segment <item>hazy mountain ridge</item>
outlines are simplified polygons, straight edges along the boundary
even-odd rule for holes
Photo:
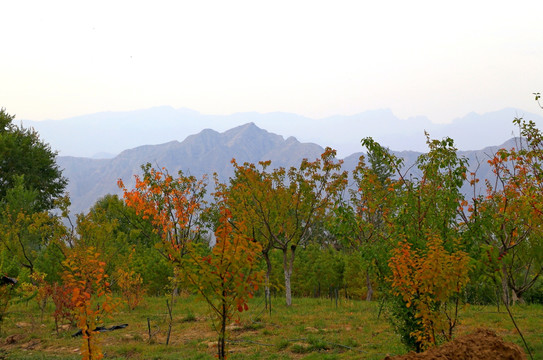
[[[292,136],[285,140],[282,136],[270,133],[257,127],[254,123],[249,123],[221,133],[209,129],[188,137],[183,142],[173,141],[158,145],[146,145],[123,151],[113,159],[95,159],[58,156],[57,161],[69,181],[67,189],[72,200],[72,211],[77,212],[87,211],[97,199],[109,193],[120,194],[116,181],[121,177],[128,187],[134,186],[134,174],[141,174],[141,165],[149,162],[156,167],[165,167],[170,173],[174,174],[181,170],[186,174],[190,174],[199,178],[206,174],[210,176],[216,171],[223,180],[233,175],[232,157],[240,163],[248,162],[255,163],[265,160],[271,160],[275,166],[289,167],[299,164],[303,158],[317,158],[324,150],[321,146],[309,143],[301,143]]]
[[[59,120],[34,121],[22,120],[23,126],[33,126],[45,141],[62,156],[113,157],[125,150],[144,145],[162,144],[171,141],[180,141],[207,128],[221,132],[251,122],[261,128],[273,133],[294,136],[301,142],[312,142],[337,149],[340,156],[345,157],[360,150],[360,138],[370,136],[385,146],[399,150],[426,151],[424,131],[428,131],[432,138],[440,138],[448,136],[454,139],[459,149],[464,150],[476,149],[502,143],[511,138],[515,129],[512,123],[513,118],[520,117],[536,121],[539,126],[543,127],[543,117],[516,109],[509,108],[484,114],[471,113],[448,124],[435,124],[423,115],[401,120],[388,109],[374,110],[347,116],[334,116],[321,119],[312,119],[294,114],[278,112],[265,114],[253,112],[224,115],[206,115],[187,109],[176,109],[166,106],[141,110],[124,112],[106,112]]]
[[[134,174],[141,174],[141,165],[149,162],[156,167],[165,167],[170,173],[174,174],[181,170],[186,174],[190,174],[200,178],[205,174],[211,176],[214,172],[218,173],[221,180],[225,181],[234,173],[231,161],[234,157],[238,163],[249,162],[254,163],[271,159],[273,167],[283,167],[298,166],[304,157],[313,161],[321,155],[325,148],[313,143],[302,143],[292,136],[285,139],[281,136],[259,128],[252,122],[220,133],[214,130],[207,129],[187,137],[183,142],[173,141],[158,145],[145,145],[123,151],[112,159],[97,159],[63,156],[58,156],[57,161],[69,181],[67,189],[72,200],[72,211],[76,213],[87,211],[99,198],[109,193],[121,194],[116,182],[120,177],[128,187],[134,186]],[[493,176],[486,160],[500,148],[514,146],[514,138],[500,146],[488,147],[478,151],[459,151],[459,156],[465,156],[470,162],[470,170],[474,171],[478,166],[478,174],[481,179]],[[421,153],[413,151],[393,151],[398,156],[404,158],[405,169],[411,168],[408,176],[419,177],[417,169],[411,167]],[[343,166],[345,170],[352,171],[358,163],[361,151],[345,157]],[[466,193],[471,190],[467,186],[462,190]]]

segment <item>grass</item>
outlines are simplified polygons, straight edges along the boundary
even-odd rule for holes
[[[382,359],[387,355],[401,354],[407,351],[384,317],[378,318],[379,304],[375,302],[344,300],[337,307],[327,299],[296,298],[289,309],[277,297],[271,317],[265,312],[261,300],[254,300],[249,311],[242,313],[238,323],[231,324],[229,351],[231,359],[320,359]],[[100,334],[101,346],[106,359],[179,359],[206,360],[214,359],[217,336],[215,332],[205,304],[192,297],[181,297],[176,299],[173,309],[173,324],[169,346],[165,345],[169,321],[165,298],[147,298],[144,304],[132,312],[123,307],[107,322],[106,326],[128,323],[128,328]],[[39,309],[34,302],[12,305],[3,325],[3,332],[0,338],[0,359],[53,359],[64,360],[79,359],[80,338],[71,338],[76,329],[68,328],[56,335],[52,316],[45,316],[40,322]],[[479,327],[490,328],[502,337],[522,346],[520,339],[504,308],[499,313],[495,306],[466,306],[461,313],[461,323],[457,329],[457,334],[466,334]],[[531,305],[527,306],[515,306],[513,310],[517,321],[537,359],[543,359],[543,306]],[[147,318],[151,325],[151,339],[148,331]],[[51,306],[46,313],[53,311]]]

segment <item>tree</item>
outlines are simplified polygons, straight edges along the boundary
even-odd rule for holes
[[[358,164],[352,173],[355,189],[349,189],[350,198],[346,201],[339,202],[334,209],[335,215],[329,225],[330,230],[338,237],[344,240],[348,248],[353,249],[362,259],[365,267],[366,287],[366,301],[372,300],[373,292],[372,278],[376,275],[380,284],[384,282],[387,271],[387,257],[390,247],[390,231],[387,223],[393,211],[392,207],[395,194],[394,182],[391,177],[395,170],[401,166],[401,160],[397,158],[387,150],[370,138],[364,138],[361,143],[368,149],[367,157],[370,163],[371,167],[365,163],[365,156],[360,156]]]
[[[482,233],[488,258],[487,264],[501,279],[503,302],[508,305],[522,299],[523,294],[533,286],[543,273],[543,202],[543,134],[536,128],[534,123],[515,118],[514,123],[520,127],[521,138],[516,149],[500,149],[489,162],[496,176],[496,184],[487,182],[487,197],[477,199],[471,217],[473,222],[477,222]]]
[[[79,216],[76,230],[80,234],[79,243],[95,246],[100,253],[107,254],[104,259],[108,267],[108,273],[113,274],[121,269],[130,273],[136,278],[140,277],[143,282],[142,286],[146,289],[147,293],[155,295],[162,293],[170,286],[169,278],[173,277],[173,267],[170,262],[157,251],[154,244],[160,244],[161,240],[159,235],[153,231],[153,226],[150,220],[137,215],[135,210],[129,207],[116,195],[107,195],[97,201],[85,216]],[[133,254],[130,268],[126,268],[126,258],[129,253]]]
[[[405,344],[420,350],[428,343],[433,344],[436,338],[434,334],[428,335],[438,329],[431,326],[432,322],[444,318],[448,318],[449,330],[445,333],[447,339],[457,323],[457,310],[460,299],[460,291],[466,282],[468,258],[462,251],[464,244],[463,232],[464,226],[458,213],[465,201],[460,189],[466,178],[466,159],[458,156],[452,139],[432,140],[426,133],[429,152],[420,156],[416,164],[421,176],[409,178],[395,165],[397,180],[394,184],[396,194],[391,207],[393,211],[387,216],[388,230],[392,244],[397,244],[390,254],[389,268],[392,273],[389,279],[391,288],[389,302],[390,318]],[[448,279],[441,287],[433,282],[440,282],[440,278]],[[421,307],[411,307],[414,298]],[[453,305],[451,313],[447,305],[451,301]],[[447,259],[447,263],[440,263],[440,258]],[[425,322],[424,317],[428,314],[429,322]],[[409,291],[416,291],[410,295],[406,295]]]
[[[17,181],[17,177],[23,176],[25,189],[35,191],[37,197],[34,206],[35,211],[49,210],[55,207],[54,200],[62,195],[67,184],[67,179],[62,176],[61,170],[56,163],[56,152],[52,151],[49,145],[40,140],[38,133],[32,129],[28,129],[13,124],[14,116],[7,113],[4,108],[0,108],[0,202],[4,199],[8,190],[14,187]]]
[[[460,250],[449,252],[443,247],[442,241],[437,235],[428,239],[427,247],[425,251],[412,250],[409,243],[403,242],[393,250],[389,265],[392,271],[391,282],[393,293],[402,298],[407,308],[413,308],[412,312],[416,321],[413,331],[403,334],[403,341],[413,345],[417,351],[423,350],[438,343],[438,337],[448,340],[452,340],[452,334],[457,322],[458,306],[454,306],[452,312],[448,307],[449,300],[453,297],[458,298],[463,288],[468,281],[469,261],[468,254]],[[407,322],[412,322],[413,318],[406,318]],[[412,327],[408,323],[406,327]]]
[[[92,247],[85,249],[79,247],[71,250],[68,256],[63,263],[65,270],[63,276],[65,284],[71,291],[71,303],[76,313],[77,325],[82,332],[83,342],[81,349],[82,359],[89,360],[102,359],[103,355],[98,345],[97,331],[95,331],[97,325],[101,325],[103,320],[112,312],[118,303],[113,299],[108,280],[108,276],[105,272],[105,263],[100,260],[100,254]]]
[[[202,244],[191,243],[186,246],[192,248],[182,258],[178,252],[172,261],[180,268],[183,277],[192,287],[207,303],[216,320],[214,327],[218,334],[218,358],[224,360],[227,356],[226,349],[227,323],[232,320],[235,313],[248,310],[248,301],[258,289],[262,281],[262,271],[257,270],[258,258],[261,251],[260,244],[247,236],[244,222],[236,222],[232,225],[232,214],[226,206],[226,193],[217,192],[220,214],[219,225],[215,232],[216,242],[210,253],[206,254],[206,249],[198,249]]]
[[[149,220],[153,227],[153,231],[161,238],[160,251],[163,256],[169,259],[173,257],[182,256],[189,250],[189,243],[200,241],[203,230],[201,226],[200,216],[205,203],[203,199],[205,194],[205,178],[199,180],[192,176],[184,176],[181,170],[176,178],[168,173],[166,169],[155,169],[148,163],[142,166],[144,173],[142,178],[135,176],[136,182],[134,189],[128,190],[120,178],[118,182],[119,187],[123,190],[125,203],[145,220]]]
[[[266,259],[267,253],[273,248],[280,250],[283,254],[283,268],[285,283],[285,294],[287,307],[292,304],[291,287],[291,279],[297,247],[309,241],[314,224],[325,215],[331,204],[335,203],[335,197],[346,185],[347,174],[340,171],[342,161],[335,162],[335,150],[327,148],[320,158],[312,162],[304,159],[299,167],[291,167],[288,171],[283,168],[279,168],[268,172],[267,168],[272,162],[260,162],[262,170],[258,170],[255,165],[246,163],[240,167],[234,160],[235,176],[231,183],[232,193],[238,193],[232,197],[239,202],[235,207],[234,217],[239,217],[254,225],[255,239],[262,242],[263,254]],[[267,278],[269,278],[270,264],[267,260],[268,266]]]
[[[123,190],[126,204],[152,223],[156,232],[161,238],[161,248],[164,255],[177,269],[181,278],[205,299],[218,320],[218,355],[220,359],[226,358],[226,322],[231,319],[235,308],[240,312],[248,309],[247,301],[258,288],[261,276],[255,269],[260,248],[258,243],[253,243],[246,235],[243,223],[237,222],[235,228],[230,224],[231,213],[226,207],[226,194],[219,191],[225,186],[215,185],[219,189],[215,195],[219,200],[218,208],[220,213],[219,225],[215,233],[216,242],[211,251],[205,242],[199,241],[200,229],[200,212],[202,208],[205,190],[204,181],[200,181],[193,177],[185,177],[179,171],[179,177],[175,178],[168,174],[165,169],[155,170],[148,165],[144,169],[143,180],[136,176],[136,188],[130,191],[125,188],[123,182],[119,179],[119,185]]]
[[[92,246],[98,252],[102,254],[102,259],[109,267],[105,270],[111,275],[118,267],[124,267],[131,248],[127,242],[128,235],[124,232],[120,231],[120,226],[118,220],[110,217],[106,210],[96,203],[87,214],[78,214],[76,224],[76,230],[78,237],[74,241],[76,246],[87,248]]]
[[[0,243],[22,267],[28,269],[30,273],[33,273],[36,265],[36,261],[43,251],[54,242],[62,237],[66,229],[58,217],[52,215],[45,211],[35,211],[38,197],[38,191],[24,188],[24,181],[23,176],[17,176],[13,187],[7,190],[4,198],[0,203]]]
[[[234,160],[232,162],[235,169],[235,176],[230,179],[230,185],[228,190],[224,189],[221,191],[229,193],[228,202],[228,206],[232,213],[232,217],[246,224],[245,228],[247,232],[245,236],[250,236],[261,245],[261,255],[266,264],[265,281],[265,296],[266,308],[271,310],[270,283],[270,278],[272,270],[272,263],[270,257],[274,239],[270,231],[267,230],[271,220],[269,217],[271,214],[270,206],[272,203],[274,183],[273,177],[266,171],[271,162],[260,162],[261,171],[254,164],[246,163],[240,167]]]
[[[120,292],[123,299],[126,303],[129,310],[133,310],[142,302],[145,291],[143,287],[143,279],[140,274],[136,273],[133,269],[133,254],[136,252],[134,247],[125,263],[125,266],[117,268],[115,275]]]

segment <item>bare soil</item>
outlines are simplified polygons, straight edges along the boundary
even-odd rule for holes
[[[413,352],[405,355],[390,357],[386,357],[385,360],[405,360],[428,359],[443,360],[447,359],[484,360],[525,360],[526,356],[522,349],[516,344],[506,342],[495,334],[493,331],[486,329],[478,329],[473,333],[459,337],[452,341],[418,354]]]

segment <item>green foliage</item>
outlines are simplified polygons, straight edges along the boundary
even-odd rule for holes
[[[147,290],[147,294],[158,295],[164,294],[169,290],[170,284],[170,278],[174,277],[173,265],[153,247],[137,246],[135,247],[136,253],[134,256],[133,265],[133,270],[142,276],[144,286]]]
[[[392,273],[388,307],[391,315],[392,324],[401,336],[405,344],[419,351],[426,346],[435,344],[439,334],[449,340],[457,323],[458,312],[447,307],[448,302],[453,301],[453,309],[457,309],[460,301],[459,292],[467,282],[465,278],[469,268],[467,255],[460,251],[459,245],[464,243],[462,235],[463,227],[460,220],[459,210],[465,202],[460,189],[466,179],[466,159],[458,157],[457,151],[451,139],[431,140],[427,134],[427,141],[429,152],[420,156],[417,161],[417,166],[422,174],[420,178],[408,178],[406,174],[398,172],[399,180],[391,184],[394,195],[390,213],[386,216],[387,228],[391,244],[396,244],[389,265]],[[389,164],[397,164],[394,159],[390,159]],[[448,318],[446,327],[443,320]],[[443,258],[442,264],[438,258]]]
[[[58,217],[52,215],[45,211],[36,211],[36,199],[38,198],[35,191],[24,188],[22,177],[18,177],[15,187],[7,191],[6,196],[0,203],[0,246],[9,252],[19,264],[19,265],[28,269],[33,272],[35,268],[37,260],[43,250],[58,240],[65,231],[64,226]]]
[[[362,145],[368,149],[368,158],[372,167],[366,165],[364,156],[359,157],[359,162],[352,175],[356,188],[349,191],[350,198],[337,203],[334,209],[334,215],[328,223],[329,230],[337,237],[342,238],[341,242],[345,248],[355,253],[362,262],[359,275],[365,277],[366,293],[366,300],[372,300],[374,290],[373,286],[374,282],[382,289],[385,285],[384,277],[388,270],[387,265],[388,254],[391,247],[390,234],[388,224],[394,211],[392,207],[396,196],[394,183],[390,176],[401,166],[401,161],[384,148],[370,138],[362,139]]]
[[[15,284],[0,284],[0,335],[2,332],[2,325],[7,314],[10,303],[12,298],[14,294],[14,290]]]
[[[21,269],[19,262],[17,260],[7,248],[5,245],[0,244],[0,273],[13,278],[17,278],[19,276]]]
[[[153,231],[153,227],[150,221],[142,219],[134,210],[126,206],[122,200],[116,195],[108,195],[98,200],[86,215],[79,215],[77,221],[77,232],[79,236],[77,243],[82,246],[92,246],[105,255],[104,259],[107,264],[107,272],[111,275],[125,268],[126,261],[133,248],[134,252],[130,269],[143,279],[143,285],[149,293],[154,295],[163,294],[169,285],[169,278],[173,276],[173,267],[167,260],[154,246],[160,242],[160,237]]]
[[[39,252],[35,262],[36,269],[46,275],[45,279],[49,284],[58,283],[61,281],[61,276],[63,269],[62,262],[65,258],[65,250],[63,245],[57,241],[52,241],[41,251]]]
[[[524,299],[527,303],[538,304],[539,304],[543,305],[543,279],[541,278],[540,277],[528,291],[527,289]]]
[[[294,287],[293,293],[298,296],[312,296],[317,297],[328,296],[331,289],[344,289],[345,257],[343,253],[330,247],[323,247],[317,244],[310,244],[302,251],[300,251],[299,255],[296,259],[294,266],[295,270],[292,280]]]
[[[13,124],[14,116],[7,113],[4,108],[0,108],[0,160],[0,203],[6,196],[8,191],[16,186],[18,179],[24,178],[24,188],[34,192],[36,197],[34,207],[36,211],[50,210],[55,207],[54,200],[62,195],[67,184],[67,180],[63,177],[62,173],[55,160],[56,152],[52,151],[49,145],[41,141],[37,132],[32,129],[27,129]]]

